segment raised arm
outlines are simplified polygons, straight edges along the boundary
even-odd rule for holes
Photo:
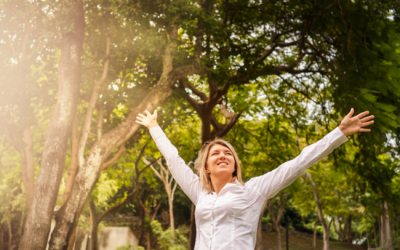
[[[157,111],[155,110],[154,114],[152,114],[146,110],[146,116],[142,114],[139,114],[136,121],[139,124],[143,125],[149,129],[152,137],[161,153],[166,160],[169,169],[172,175],[182,189],[185,193],[192,201],[196,206],[198,197],[202,189],[198,176],[185,164],[184,160],[180,157],[176,148],[171,143],[157,123]]]
[[[373,116],[365,117],[369,112],[367,111],[353,117],[354,111],[352,108],[350,113],[344,118],[339,127],[335,129],[324,137],[324,138],[313,144],[303,149],[301,153],[294,159],[283,164],[276,169],[261,176],[253,178],[246,183],[247,186],[256,190],[267,199],[272,197],[295,181],[298,177],[302,176],[308,168],[312,166],[325,157],[342,144],[347,141],[347,136],[359,132],[368,132],[371,130],[363,128],[373,123]]]

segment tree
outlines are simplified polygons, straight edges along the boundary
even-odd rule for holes
[[[143,158],[143,162],[144,161],[146,165],[149,165],[156,175],[163,183],[168,196],[169,212],[170,219],[169,219],[171,231],[171,236],[174,237],[175,226],[174,223],[173,204],[174,194],[177,186],[177,182],[175,182],[175,184],[172,188],[173,177],[169,175],[169,170],[163,166],[161,160],[157,160],[157,162],[160,167],[160,171],[157,171],[151,164],[147,159]]]
[[[84,17],[82,1],[73,1],[65,5],[67,11],[62,28],[62,41],[60,62],[58,67],[59,79],[59,85],[58,98],[56,106],[46,131],[46,141],[43,149],[41,166],[34,191],[32,204],[29,210],[24,232],[19,249],[35,249],[39,248],[44,249],[47,243],[47,238],[50,228],[50,224],[63,171],[65,162],[66,148],[74,115],[76,111],[78,95],[79,95],[80,71],[81,64],[80,59],[82,48],[84,32]],[[69,30],[72,24],[73,29]]]
[[[139,163],[140,159],[143,155],[147,146],[148,142],[142,147],[139,153],[135,162],[134,171],[135,171],[134,186],[132,190],[123,198],[121,202],[115,204],[109,207],[102,212],[98,213],[95,202],[92,200],[89,201],[89,206],[91,222],[91,231],[90,236],[91,234],[89,249],[94,250],[98,250],[98,226],[101,221],[109,214],[114,212],[128,203],[132,199],[136,196],[140,186],[139,181],[141,174],[151,165],[149,164],[141,169],[139,169]],[[114,160],[112,160],[102,165],[102,170],[104,170],[112,164]],[[120,156],[116,157],[117,158]]]
[[[316,186],[312,179],[311,175],[310,175],[307,171],[305,175],[308,180],[309,180],[311,185],[313,189],[315,200],[317,207],[317,209],[318,217],[323,227],[323,231],[324,235],[323,240],[324,243],[323,250],[329,250],[330,228],[333,221],[333,219],[331,219],[327,224],[326,222],[322,211],[321,204]]]

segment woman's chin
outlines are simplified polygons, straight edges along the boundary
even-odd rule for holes
[[[233,170],[233,169],[227,166],[225,167],[219,167],[216,172],[217,175],[230,175],[231,177]]]

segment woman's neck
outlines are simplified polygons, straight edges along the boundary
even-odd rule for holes
[[[211,176],[211,180],[214,191],[217,195],[218,195],[223,188],[224,188],[227,183],[233,183],[234,179],[232,176],[227,176],[221,177],[223,176],[215,177]]]

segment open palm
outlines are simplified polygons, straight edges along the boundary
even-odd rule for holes
[[[370,132],[370,129],[363,128],[374,123],[373,119],[374,117],[373,115],[367,116],[369,113],[369,111],[366,111],[359,114],[353,117],[354,111],[353,107],[350,112],[346,115],[339,126],[339,127],[343,133],[347,136],[359,132]]]
[[[154,127],[159,126],[157,122],[157,110],[154,111],[154,114],[151,114],[149,111],[145,110],[146,115],[144,115],[140,113],[138,115],[136,118],[136,123],[137,123],[146,127],[150,129],[150,128]]]

